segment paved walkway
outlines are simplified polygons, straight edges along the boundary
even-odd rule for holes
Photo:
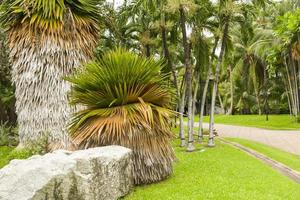
[[[221,137],[233,137],[246,139],[262,143],[294,154],[300,155],[300,131],[275,130],[267,130],[258,128],[248,127],[236,126],[219,124],[215,124],[215,128]],[[208,129],[209,125],[210,124],[204,123],[204,129]],[[195,123],[195,126],[199,125]]]

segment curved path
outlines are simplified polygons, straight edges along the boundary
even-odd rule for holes
[[[224,137],[233,137],[246,139],[262,143],[294,154],[300,155],[300,130],[295,131],[281,130],[269,130],[251,127],[235,126],[231,125],[215,124],[215,128],[219,136]],[[204,123],[204,129],[208,129],[209,125],[208,123]],[[194,126],[199,126],[196,122]]]

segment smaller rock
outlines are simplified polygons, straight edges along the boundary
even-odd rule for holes
[[[7,166],[0,170],[0,200],[114,200],[126,195],[133,186],[132,163],[132,154],[131,150],[124,147],[116,146],[103,147],[71,152],[61,150],[41,156],[34,156],[26,160],[14,160]]]

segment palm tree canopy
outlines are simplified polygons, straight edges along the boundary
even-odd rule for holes
[[[71,133],[75,134],[75,138],[81,135],[78,128],[94,119],[103,120],[104,123],[111,119],[110,123],[112,134],[119,134],[118,131],[123,132],[129,131],[125,127],[121,128],[123,123],[127,124],[128,120],[132,126],[139,123],[149,124],[150,128],[155,125],[154,121],[159,120],[160,129],[164,129],[168,127],[169,117],[174,114],[171,110],[174,101],[174,90],[167,83],[168,76],[161,74],[161,70],[163,66],[162,61],[155,61],[153,58],[147,59],[121,49],[115,51],[111,51],[100,58],[85,65],[84,70],[67,79],[74,84],[71,94],[71,103],[77,105],[83,105],[87,108],[77,113],[72,122],[71,127]],[[90,129],[86,129],[90,136],[99,132]],[[83,138],[79,137],[79,142],[83,142]],[[152,116],[158,114],[157,120]],[[104,125],[100,122],[98,128],[101,128],[100,124]],[[121,129],[115,129],[117,126]],[[117,132],[113,133],[114,129]]]
[[[31,0],[27,1],[21,0],[4,0],[1,7],[1,15],[0,19],[3,25],[9,26],[9,27],[25,23],[30,25],[31,27],[40,29],[44,31],[51,31],[60,28],[67,23],[70,23],[70,19],[78,25],[87,26],[91,26],[96,27],[98,19],[98,10],[97,6],[100,2],[96,0]]]

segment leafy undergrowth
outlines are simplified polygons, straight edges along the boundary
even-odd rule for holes
[[[300,171],[300,156],[283,151],[273,147],[256,142],[251,141],[243,139],[237,138],[226,138],[226,140],[227,140],[238,143],[244,146],[254,150],[267,156],[273,159],[286,165],[295,170]]]
[[[32,151],[27,149],[22,149],[18,150],[13,147],[1,146],[0,147],[0,168],[1,168],[8,164],[9,162],[10,161],[14,159],[25,159],[33,155]]]
[[[295,118],[290,116],[291,115],[270,115],[269,117],[269,121],[266,121],[266,117],[263,115],[216,115],[215,118],[215,123],[225,124],[232,125],[245,126],[261,128],[273,130],[300,130],[300,123],[297,123],[296,119]],[[206,116],[204,119],[204,122],[209,122],[209,117]],[[198,122],[198,117],[196,117],[195,121]]]
[[[175,139],[174,145],[178,161],[174,167],[174,174],[168,179],[159,183],[145,186],[136,187],[132,193],[125,197],[126,200],[199,200],[203,199],[214,200],[254,200],[264,200],[268,199],[277,200],[293,200],[300,197],[300,185],[288,178],[280,174],[276,171],[258,160],[232,147],[217,142],[216,148],[207,148],[197,145],[197,151],[192,153],[188,153],[183,149],[178,147],[179,141]]]
[[[2,146],[0,146],[0,168],[1,168],[7,164],[8,163],[8,159],[7,158],[10,153],[13,149],[12,147]]]

